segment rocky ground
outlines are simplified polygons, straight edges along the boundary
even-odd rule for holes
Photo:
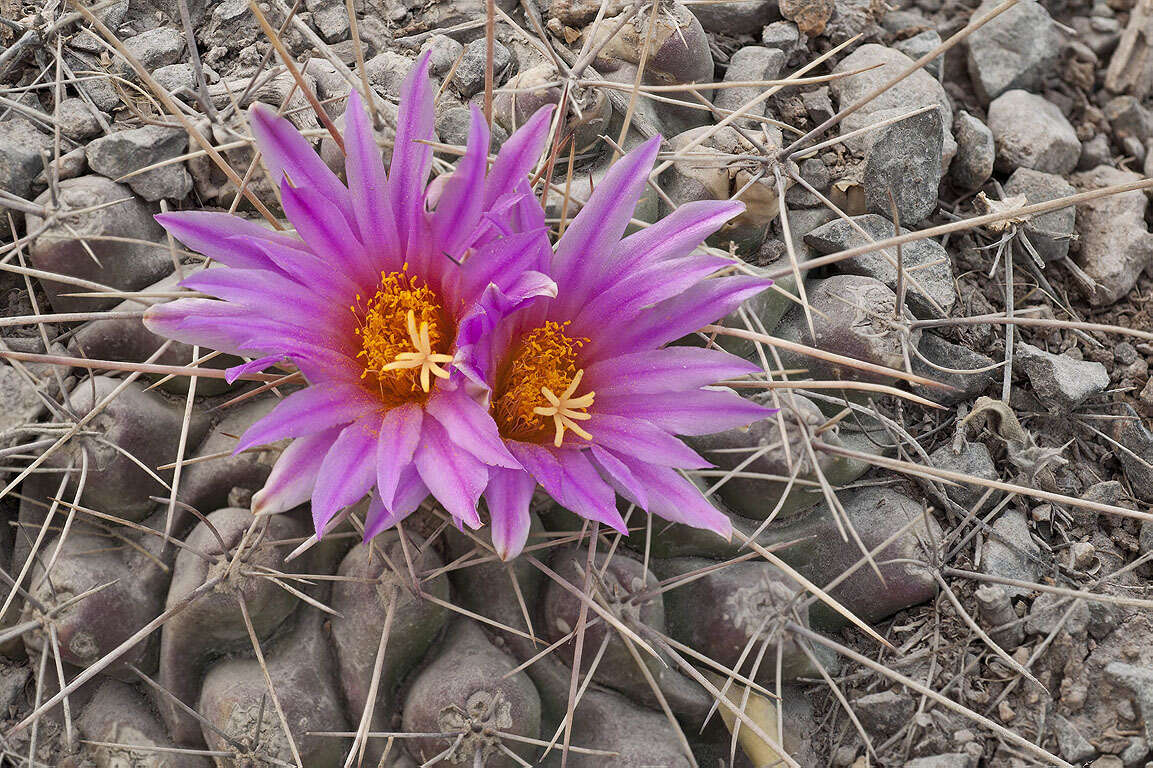
[[[797,766],[959,768],[1065,765],[1130,768],[1153,765],[1153,381],[1153,243],[1144,177],[1153,172],[1153,3],[1146,0],[975,2],[928,0],[684,0],[655,6],[618,0],[498,0],[490,62],[482,1],[109,0],[89,6],[0,0],[0,480],[0,595],[0,764],[133,767],[415,765]],[[257,100],[281,109],[336,169],[344,162],[316,110],[339,126],[350,89],[372,90],[381,147],[391,152],[400,84],[420,51],[432,50],[441,172],[466,140],[470,103],[491,104],[498,142],[544,102],[562,102],[573,141],[556,154],[546,202],[554,219],[569,218],[614,158],[613,145],[664,135],[662,162],[636,215],[638,227],[691,200],[741,197],[748,210],[708,243],[777,285],[698,337],[764,363],[765,376],[740,391],[783,409],[754,427],[692,440],[717,467],[696,477],[739,531],[731,544],[636,514],[627,541],[586,530],[543,497],[529,551],[511,567],[494,561],[487,540],[457,533],[433,507],[367,549],[350,523],[312,547],[307,510],[255,522],[247,510],[277,452],[230,454],[237,435],[276,403],[291,379],[249,384],[155,366],[222,368],[235,361],[151,335],[139,321],[142,307],[177,296],[179,280],[205,263],[167,238],[151,216],[162,210],[206,208],[279,216],[274,187],[252,151],[244,109]]]

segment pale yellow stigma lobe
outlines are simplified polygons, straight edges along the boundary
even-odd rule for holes
[[[424,392],[430,392],[430,373],[438,378],[447,379],[451,375],[439,365],[453,361],[453,355],[433,353],[430,338],[428,321],[423,321],[417,330],[414,311],[409,309],[407,316],[407,329],[415,351],[398,353],[394,361],[383,366],[382,371],[416,368],[420,367],[420,383]]]
[[[566,429],[570,430],[585,440],[592,440],[592,435],[582,428],[577,422],[586,421],[592,418],[586,410],[594,404],[595,392],[590,392],[578,397],[573,397],[583,375],[583,369],[579,369],[571,382],[559,397],[547,387],[541,387],[541,393],[551,405],[544,407],[537,407],[533,409],[534,414],[553,418],[555,433],[553,443],[556,448],[561,447]]]

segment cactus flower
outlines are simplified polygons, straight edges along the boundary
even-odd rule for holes
[[[388,174],[359,95],[351,92],[346,117],[346,185],[325,165],[306,139],[268,107],[257,103],[250,112],[250,124],[264,163],[279,184],[283,208],[296,234],[279,233],[229,214],[197,211],[162,214],[156,218],[179,241],[227,267],[204,270],[182,284],[216,298],[187,298],[149,308],[144,323],[159,335],[256,359],[228,371],[229,378],[290,362],[303,374],[308,386],[289,395],[241,437],[236,451],[293,437],[253,502],[254,513],[277,513],[309,501],[318,536],[338,512],[372,492],[365,534],[366,540],[413,510],[431,493],[459,523],[480,527],[477,504],[492,467],[521,471],[472,385],[455,364],[501,314],[528,298],[555,294],[555,284],[544,274],[550,247],[527,177],[548,136],[550,109],[541,109],[505,143],[489,169],[490,129],[475,108],[466,152],[453,174],[427,184],[432,162],[434,107],[426,54],[404,83],[392,159]],[[526,208],[538,211],[530,229],[521,226]]]
[[[503,317],[459,365],[469,376],[491,387],[490,411],[505,445],[521,467],[494,466],[484,496],[490,514],[494,546],[503,559],[515,557],[523,547],[529,530],[529,502],[537,484],[569,511],[626,532],[617,508],[616,493],[660,518],[729,535],[730,523],[679,470],[710,466],[676,436],[706,434],[750,423],[773,412],[724,388],[709,387],[722,379],[750,374],[761,368],[720,350],[667,345],[732,311],[745,299],[768,287],[770,281],[750,276],[716,276],[734,265],[729,259],[697,251],[703,240],[744,209],[739,201],[690,202],[657,223],[622,239],[657,155],[658,136],[618,160],[559,239],[546,270],[557,286],[556,296],[537,296]]]

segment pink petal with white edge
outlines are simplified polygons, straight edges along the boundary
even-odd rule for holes
[[[278,404],[271,412],[251,426],[242,437],[235,450],[239,452],[253,446],[271,443],[289,437],[299,437],[335,426],[340,426],[361,418],[379,408],[379,402],[374,400],[362,389],[355,385],[333,382],[309,387],[291,394]]]
[[[692,527],[710,530],[727,539],[731,537],[732,525],[728,517],[709,502],[698,488],[676,471],[665,467],[658,467],[634,460],[629,457],[618,455],[619,459],[630,467],[635,477],[645,485],[649,498],[647,510],[651,513],[671,522],[687,524]]]
[[[296,507],[310,500],[317,475],[324,459],[340,432],[337,427],[294,440],[284,451],[274,466],[263,488],[252,497],[252,512],[257,515],[280,513]]]
[[[502,560],[508,561],[518,556],[525,546],[531,526],[530,505],[536,482],[530,475],[522,470],[495,469],[491,471],[489,485],[483,493],[490,516],[491,536],[495,551]]]
[[[339,510],[360,500],[371,488],[375,480],[377,433],[380,421],[379,416],[369,415],[344,428],[333,444],[320,467],[312,493],[312,514],[316,532],[320,535],[328,522]]]
[[[423,418],[422,408],[415,404],[407,404],[389,410],[385,413],[381,424],[377,452],[377,493],[386,508],[392,509],[402,471],[409,469],[420,437]]]
[[[476,509],[477,503],[488,481],[488,469],[485,464],[459,448],[436,419],[425,419],[422,426],[422,436],[414,455],[414,462],[422,480],[432,494],[457,521],[477,530],[482,524]]]

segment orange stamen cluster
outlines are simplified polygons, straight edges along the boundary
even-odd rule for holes
[[[549,321],[545,325],[529,332],[522,337],[513,354],[501,369],[493,402],[493,414],[502,435],[507,439],[543,443],[551,439],[555,447],[562,447],[566,430],[571,430],[586,441],[593,437],[577,423],[593,418],[586,410],[594,404],[595,392],[575,396],[584,373],[577,365],[577,352],[587,339],[570,337],[565,332],[566,324]]]
[[[431,388],[431,376],[447,378],[449,374],[442,366],[453,359],[449,353],[455,334],[455,328],[435,292],[408,273],[407,265],[400,271],[381,274],[381,282],[375,295],[365,304],[359,294],[352,310],[357,319],[356,333],[360,338],[362,347],[357,356],[365,367],[360,377],[372,386],[387,405],[394,406],[409,402],[424,402]]]

